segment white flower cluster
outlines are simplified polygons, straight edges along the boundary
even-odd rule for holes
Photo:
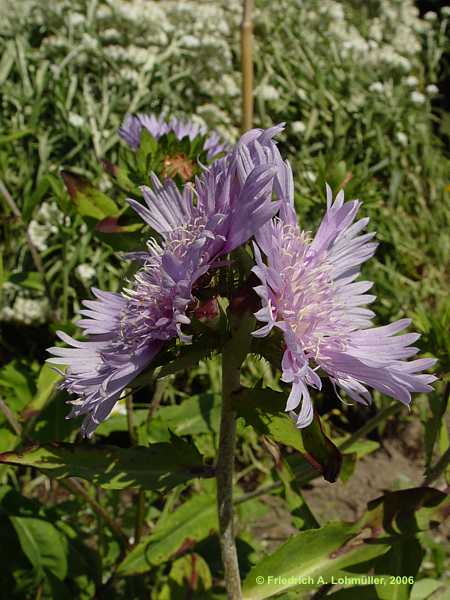
[[[83,283],[87,284],[93,280],[96,275],[96,270],[90,265],[86,263],[82,263],[77,266],[75,270],[77,276]]]
[[[421,49],[421,43],[420,34],[428,30],[431,26],[432,19],[429,14],[425,15],[426,20],[419,18],[419,12],[412,0],[380,0],[377,16],[369,19],[367,31],[362,32],[352,21],[352,15],[349,8],[345,3],[332,0],[324,0],[318,4],[317,12],[301,5],[299,19],[307,25],[308,20],[316,23],[319,16],[321,29],[325,28],[329,36],[337,42],[338,50],[343,58],[351,58],[359,63],[374,66],[386,66],[408,72],[412,67],[411,60]],[[311,23],[311,29],[315,28]]]
[[[17,295],[11,306],[4,306],[0,312],[0,321],[16,322],[28,325],[38,325],[46,322],[49,315],[49,304],[47,298],[39,298],[37,299],[25,297],[21,295]]]
[[[157,59],[169,45],[173,53],[189,56],[195,53],[195,60],[191,65],[192,69],[198,68],[213,74],[221,74],[232,66],[232,53],[227,39],[233,32],[233,27],[240,13],[241,8],[239,0],[233,0],[226,2],[204,2],[167,0],[163,3],[145,0],[109,0],[110,17],[115,17],[134,32],[133,39],[139,39],[136,34],[140,31],[145,35],[145,42],[142,46],[132,45],[124,45],[121,33],[117,29],[109,27],[99,33],[106,46],[105,51],[116,60],[143,67],[148,60],[149,56],[154,55]],[[107,45],[111,42],[122,45]]]
[[[35,218],[31,220],[28,226],[28,234],[35,247],[40,251],[44,251],[48,249],[47,242],[50,236],[57,233],[60,225],[64,223],[64,216],[55,203],[43,202],[35,214]]]
[[[22,0],[35,6],[35,13],[56,16],[61,20],[61,28],[49,30],[36,55],[41,62],[50,60],[50,68],[56,77],[64,76],[66,69],[73,65],[86,66],[92,61],[114,65],[104,74],[105,89],[128,86],[130,101],[136,96],[136,90],[147,90],[151,74],[157,73],[156,79],[166,81],[169,72],[174,74],[174,79],[181,86],[192,86],[187,92],[187,99],[192,102],[195,95],[207,96],[205,103],[217,102],[218,97],[225,99],[228,106],[219,125],[230,128],[238,119],[239,105],[232,100],[240,95],[241,75],[235,64],[234,55],[242,12],[242,0],[185,0],[181,2],[174,0],[98,0],[94,5],[86,0],[75,3],[76,7],[68,0],[53,3],[49,0]],[[71,109],[68,122],[75,128],[92,127],[92,123],[83,122],[83,112]],[[185,103],[181,102],[182,94],[178,94],[179,101],[174,100],[168,110],[183,111]],[[93,37],[93,24],[98,35]],[[104,129],[103,123],[97,128]],[[44,18],[44,22],[54,20]]]

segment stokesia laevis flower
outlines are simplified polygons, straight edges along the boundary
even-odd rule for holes
[[[262,307],[256,314],[257,319],[267,324],[253,334],[264,338],[274,326],[282,330],[285,346],[282,362],[282,381],[293,384],[286,407],[301,429],[312,423],[314,412],[308,387],[321,389],[321,380],[317,372],[319,368],[329,377],[334,386],[342,389],[355,401],[367,404],[371,401],[369,386],[409,406],[412,392],[428,392],[435,376],[421,373],[436,363],[434,359],[405,360],[418,352],[417,348],[411,346],[420,336],[414,333],[396,335],[410,324],[410,319],[403,319],[386,326],[376,327],[372,325],[373,312],[364,307],[376,298],[366,293],[373,285],[367,281],[356,281],[360,273],[360,265],[374,255],[377,244],[372,241],[374,233],[361,234],[370,219],[366,218],[354,221],[361,204],[356,200],[344,202],[344,194],[342,190],[333,202],[331,189],[327,185],[327,210],[314,239],[299,227],[293,205],[293,191],[286,193],[280,216],[267,223],[256,236],[255,252],[257,265],[253,270],[262,283],[255,289],[262,301]],[[264,262],[261,250],[267,258]],[[288,187],[292,190],[292,180]]]
[[[53,356],[49,363],[68,365],[61,386],[77,396],[69,417],[86,414],[81,431],[89,437],[100,422],[107,418],[123,391],[149,364],[167,340],[178,337],[188,343],[191,338],[180,329],[190,323],[187,311],[193,300],[193,285],[212,267],[219,266],[218,259],[244,243],[278,211],[279,202],[272,201],[272,190],[282,190],[285,166],[272,139],[282,126],[265,131],[253,130],[244,135],[231,153],[215,162],[191,185],[186,185],[181,192],[169,178],[162,184],[156,177],[152,176],[152,188],[142,187],[145,205],[130,199],[131,206],[162,238],[161,244],[152,239],[148,242],[146,251],[130,254],[129,258],[142,263],[128,288],[120,294],[92,289],[96,299],[84,302],[83,319],[78,323],[88,337],[87,341],[78,341],[59,331],[58,336],[71,348],[53,347],[49,351]]]
[[[167,134],[173,132],[178,140],[188,137],[190,141],[194,140],[197,136],[201,136],[205,137],[203,149],[207,154],[208,161],[219,154],[229,150],[229,145],[222,141],[218,133],[214,132],[209,132],[205,126],[188,120],[183,120],[173,117],[168,121],[165,121],[164,116],[157,116],[153,114],[139,114],[137,115],[127,115],[122,125],[119,129],[119,134],[126,143],[135,151],[139,148],[142,129],[146,129],[154,138],[158,139],[162,136]]]

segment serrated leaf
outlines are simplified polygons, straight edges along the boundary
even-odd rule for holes
[[[99,446],[64,444],[53,444],[42,446],[33,446],[20,452],[9,452],[0,454],[0,463],[35,467],[54,478],[79,477],[108,489],[121,489],[140,486],[145,489],[165,491],[192,478],[210,475],[209,471],[203,467],[201,456],[193,445],[174,437],[170,443],[153,444],[149,447],[120,448],[112,446]]]
[[[217,511],[215,494],[202,494],[192,497],[157,525],[153,533],[137,545],[127,556],[117,569],[117,575],[132,575],[144,572],[184,552],[192,547],[199,541],[204,539],[217,530]]]

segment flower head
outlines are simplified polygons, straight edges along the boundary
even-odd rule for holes
[[[128,114],[119,130],[119,134],[126,143],[135,151],[139,148],[142,129],[146,129],[154,138],[158,139],[162,136],[167,134],[173,132],[179,141],[186,137],[192,142],[198,136],[204,137],[204,144],[203,148],[207,155],[208,160],[229,149],[228,144],[224,143],[216,132],[209,132],[205,126],[188,120],[183,121],[173,116],[169,121],[165,121],[164,116],[157,116],[153,114],[138,114],[137,116]]]
[[[83,318],[78,324],[88,336],[87,341],[78,341],[59,331],[58,336],[71,348],[51,348],[51,363],[68,365],[62,387],[77,395],[70,416],[86,415],[82,428],[84,435],[91,435],[99,423],[107,417],[125,389],[149,364],[167,341],[178,336],[183,343],[191,339],[181,328],[190,324],[189,308],[193,302],[196,282],[211,268],[219,266],[218,259],[244,243],[276,213],[280,203],[272,201],[273,188],[282,197],[285,184],[285,166],[272,139],[281,127],[265,130],[253,130],[244,135],[231,153],[213,163],[192,185],[186,185],[181,192],[170,179],[162,183],[153,175],[151,188],[142,187],[145,205],[130,198],[129,203],[136,211],[161,237],[161,242],[150,240],[145,251],[128,255],[142,264],[128,287],[120,294],[93,289],[96,300],[84,302]]]
[[[255,289],[262,301],[262,307],[256,314],[257,319],[266,324],[253,334],[262,337],[268,335],[274,326],[283,332],[285,347],[282,363],[282,380],[293,385],[285,409],[293,412],[299,428],[308,426],[313,418],[313,408],[308,387],[321,389],[321,380],[317,372],[319,368],[329,377],[334,386],[343,389],[353,400],[366,404],[372,401],[368,386],[409,405],[412,392],[425,392],[431,389],[430,385],[436,378],[422,372],[434,364],[434,359],[405,360],[417,353],[418,349],[411,346],[420,336],[413,333],[395,335],[407,327],[411,321],[403,319],[386,326],[374,327],[372,323],[373,312],[366,308],[376,297],[367,293],[373,283],[366,281],[357,281],[360,271],[360,265],[374,255],[377,244],[373,242],[374,233],[361,234],[368,222],[367,218],[354,221],[361,204],[355,200],[344,202],[344,193],[340,191],[333,203],[331,190],[327,185],[327,211],[314,238],[299,227],[293,206],[292,193],[286,194],[287,201],[280,212],[280,217],[268,222],[256,236],[255,250],[257,266],[253,270],[262,283]],[[263,260],[261,249],[268,261]],[[292,189],[292,181],[286,188]]]

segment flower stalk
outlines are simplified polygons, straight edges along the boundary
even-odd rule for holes
[[[233,494],[234,460],[236,444],[236,414],[233,404],[234,397],[240,391],[240,368],[250,349],[251,339],[250,332],[254,329],[255,320],[252,314],[238,310],[234,314],[230,311],[231,336],[224,348],[222,354],[222,398],[221,421],[218,452],[216,468],[217,498],[220,543],[225,575],[225,584],[229,600],[240,600],[242,596],[237,552],[234,535],[233,518]],[[230,306],[232,310],[234,304],[232,299]]]
[[[233,489],[234,459],[236,440],[236,416],[232,404],[233,393],[239,389],[240,383],[240,369],[235,363],[232,346],[224,351],[222,358],[222,402],[220,435],[216,470],[218,514],[221,551],[225,574],[225,583],[229,600],[236,600],[241,598],[241,588],[237,553],[234,536],[233,517]]]

